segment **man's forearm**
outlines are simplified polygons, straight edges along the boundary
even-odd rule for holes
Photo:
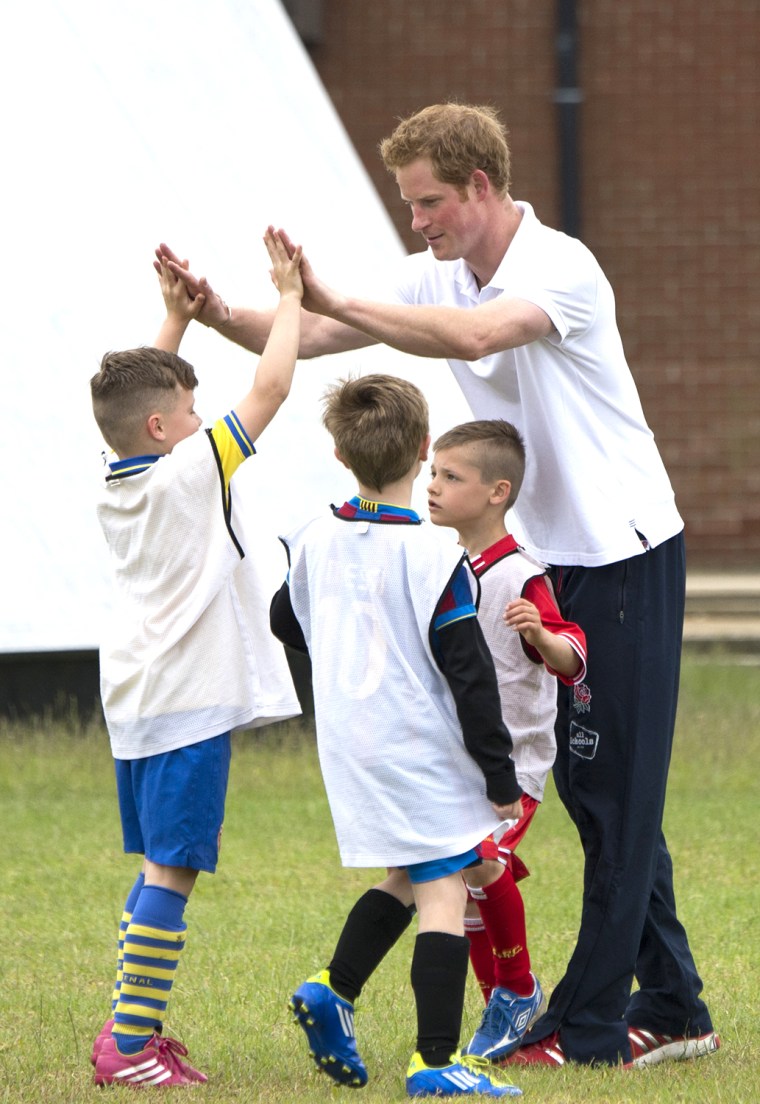
[[[461,329],[464,321],[463,313],[450,308],[390,304],[344,297],[331,310],[331,318],[364,333],[372,339],[413,355],[428,357],[465,356],[466,352],[472,351],[471,347],[461,344]]]
[[[299,359],[309,359],[332,353],[338,353],[364,347],[374,343],[371,337],[338,321],[301,310],[301,336],[298,355]],[[251,352],[261,355],[270,333],[275,314],[274,310],[257,310],[236,307],[232,309],[229,319],[214,326],[218,333]]]
[[[261,311],[244,308],[230,308],[229,317],[217,323],[212,323],[210,327],[214,329],[222,336],[251,352],[261,355],[268,339],[275,316],[275,309]]]
[[[511,299],[495,300],[472,309],[457,307],[382,303],[340,296],[330,306],[330,317],[360,331],[375,340],[416,356],[475,361],[499,351],[520,346],[550,333],[552,325],[547,315],[539,308],[527,302]]]

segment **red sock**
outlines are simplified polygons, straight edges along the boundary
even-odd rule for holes
[[[511,871],[506,867],[500,878],[489,886],[477,890],[472,894],[478,906],[491,947],[493,957],[495,986],[508,988],[519,996],[528,996],[533,993],[534,983],[530,970],[530,960],[527,944],[524,903]]]
[[[470,962],[486,1004],[488,1003],[494,984],[494,959],[490,941],[481,917],[466,917],[464,922],[465,932],[470,944],[469,952]]]

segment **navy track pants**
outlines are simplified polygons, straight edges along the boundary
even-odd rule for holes
[[[677,703],[685,591],[685,553],[682,533],[643,555],[597,568],[565,567],[551,569],[563,616],[584,628],[589,648],[586,682],[575,688],[560,687],[554,776],[557,790],[579,833],[584,852],[583,911],[576,946],[544,1016],[534,1026],[524,1042],[538,1041],[558,1029],[565,1056],[574,1061],[609,1063],[631,1060],[626,1024],[672,1035],[702,1034],[712,1029],[709,1013],[699,995],[702,988],[684,930],[676,915],[671,860],[661,828]],[[640,988],[631,997],[634,976]]]

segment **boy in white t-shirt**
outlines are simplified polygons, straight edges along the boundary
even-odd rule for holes
[[[112,1013],[94,1044],[95,1083],[142,1087],[197,1084],[208,1079],[182,1059],[188,1052],[180,1042],[162,1035],[164,1017],[185,936],[184,909],[200,870],[215,871],[222,825],[230,756],[230,731],[297,715],[300,711],[282,650],[267,631],[263,595],[236,530],[232,478],[289,393],[297,355],[302,288],[299,249],[291,261],[278,235],[270,228],[265,239],[280,297],[275,326],[257,368],[251,389],[227,416],[202,433],[194,407],[195,371],[176,353],[187,325],[203,306],[203,295],[191,302],[166,264],[156,264],[168,314],[153,347],[106,354],[91,384],[94,418],[114,454],[99,497],[98,516],[108,543],[116,582],[114,614],[100,653],[102,700],[114,758],[125,851],[145,855],[141,871],[127,898],[122,919]]]
[[[557,678],[569,687],[582,681],[586,670],[586,640],[579,626],[562,619],[545,566],[526,554],[506,529],[505,514],[518,497],[526,465],[524,442],[516,428],[504,420],[477,420],[454,427],[436,440],[427,497],[432,523],[457,529],[460,543],[467,550],[481,588],[478,617],[495,662],[503,713],[513,741],[512,755],[523,794],[521,819],[497,841],[491,837],[480,846],[482,864],[464,873],[469,895],[465,926],[470,942],[470,960],[487,1004],[481,1024],[465,1050],[497,1063],[513,1052],[546,1004],[540,984],[531,970],[523,899],[516,883],[529,873],[514,851],[524,836],[543,797],[545,784],[556,755]]]
[[[358,899],[346,921],[329,967],[299,986],[290,1005],[306,1034],[316,1066],[338,1083],[359,1087],[367,1082],[368,1072],[357,1050],[353,1024],[354,1003],[370,975],[410,922],[412,905],[420,915],[410,974],[417,1007],[417,1045],[406,1075],[409,1096],[474,1094],[505,1096],[520,1093],[481,1059],[460,1056],[459,1043],[468,958],[463,919],[466,895],[461,872],[480,860],[475,848],[484,837],[521,813],[509,735],[503,722],[493,663],[477,620],[474,596],[476,585],[463,551],[428,526],[411,508],[411,491],[429,447],[428,408],[420,389],[404,380],[382,374],[345,381],[327,392],[323,422],[335,441],[335,454],[357,476],[358,496],[301,527],[285,539],[290,566],[287,582],[273,599],[271,621],[275,636],[310,653],[320,763],[344,866],[387,867],[387,878]]]

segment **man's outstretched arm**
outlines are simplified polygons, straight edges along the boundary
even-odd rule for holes
[[[329,287],[318,278],[308,261],[304,259],[301,267],[304,286],[303,308],[354,331],[361,331],[371,342],[382,343],[416,356],[474,361],[497,352],[518,347],[548,336],[555,328],[544,310],[527,300],[503,296],[473,308],[431,305],[414,305],[365,300],[343,294]],[[279,234],[289,250],[293,248],[286,232],[280,229]]]
[[[503,296],[471,309],[449,306],[396,304],[358,299],[333,291],[316,279],[307,262],[303,262],[304,305],[308,311],[316,311],[335,322],[363,333],[373,342],[382,343],[416,356],[475,361],[497,352],[518,347],[548,336],[554,328],[549,316],[540,308],[526,300]]]
[[[199,294],[206,298],[198,316],[199,321],[212,328],[231,341],[252,352],[260,355],[265,347],[275,315],[275,309],[230,308],[218,293],[213,290],[205,277],[196,277],[190,270],[188,261],[181,259],[163,242],[156,250],[155,266],[160,275],[162,260],[184,286],[190,299],[194,301]],[[298,359],[305,359],[362,348],[375,343],[371,336],[333,319],[303,311],[301,322],[301,336]]]

